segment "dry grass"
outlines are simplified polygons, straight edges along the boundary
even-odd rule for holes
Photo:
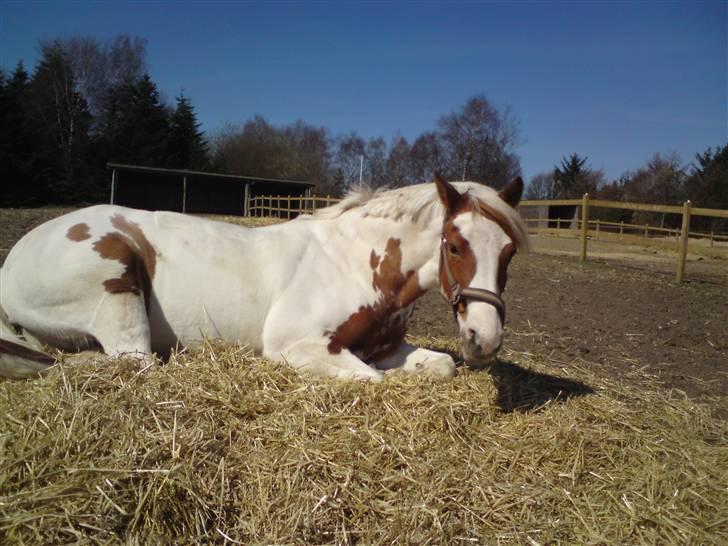
[[[235,224],[246,227],[261,227],[281,223],[285,221],[281,219],[272,217],[248,217],[229,215],[200,215],[203,217],[212,220]]]
[[[394,374],[381,384],[347,383],[301,377],[288,368],[253,357],[246,349],[206,345],[140,372],[132,362],[61,364],[41,380],[0,383],[0,466],[0,543],[85,543],[374,544],[728,543],[728,426],[681,396],[627,385],[594,376],[581,364],[560,368],[532,354],[510,353],[488,373],[464,370],[448,383]],[[418,339],[420,344],[455,350],[448,341]]]

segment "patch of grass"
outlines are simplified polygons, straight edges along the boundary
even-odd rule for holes
[[[381,384],[341,382],[300,376],[291,369],[253,356],[247,349],[206,344],[143,371],[129,361],[62,363],[40,380],[0,383],[0,543],[113,543],[376,544],[720,543],[728,543],[728,425],[684,398],[596,377],[584,366],[559,367],[536,355],[512,352],[488,372],[462,369],[454,380],[441,382],[393,373]],[[457,351],[453,340],[415,339],[418,344]]]
[[[285,222],[287,220],[271,217],[248,217],[229,215],[202,215],[204,218],[212,220],[235,224],[246,227],[261,227]]]

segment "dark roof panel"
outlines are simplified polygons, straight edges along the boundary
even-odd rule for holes
[[[231,180],[254,183],[256,182],[273,183],[297,185],[308,187],[313,187],[316,183],[296,180],[276,179],[251,176],[246,176],[225,174],[179,169],[173,169],[143,166],[113,163],[107,163],[107,167],[111,169],[116,169],[120,171],[126,171],[174,175],[193,176]]]

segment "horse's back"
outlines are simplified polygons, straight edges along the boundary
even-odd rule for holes
[[[258,348],[266,315],[277,290],[286,285],[289,270],[281,256],[288,256],[281,245],[286,237],[277,228],[257,230],[169,212],[150,212],[109,205],[98,205],[64,215],[35,228],[19,241],[10,253],[3,267],[0,301],[12,322],[20,325],[52,344],[60,347],[62,338],[96,337],[91,325],[98,323],[103,310],[113,303],[118,314],[124,315],[141,303],[144,314],[136,319],[150,322],[152,348],[163,351],[179,342],[184,345],[205,336],[243,342]]]

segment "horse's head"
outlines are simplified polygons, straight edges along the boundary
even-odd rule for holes
[[[435,174],[435,182],[440,200],[445,208],[440,251],[439,282],[442,294],[452,305],[461,336],[463,356],[468,363],[481,364],[492,360],[502,344],[505,315],[505,305],[500,296],[506,285],[507,268],[518,246],[525,239],[525,233],[513,210],[520,200],[523,189],[523,183],[520,177],[509,183],[497,196],[493,192],[488,202],[478,198],[475,191],[460,193],[456,187]]]

